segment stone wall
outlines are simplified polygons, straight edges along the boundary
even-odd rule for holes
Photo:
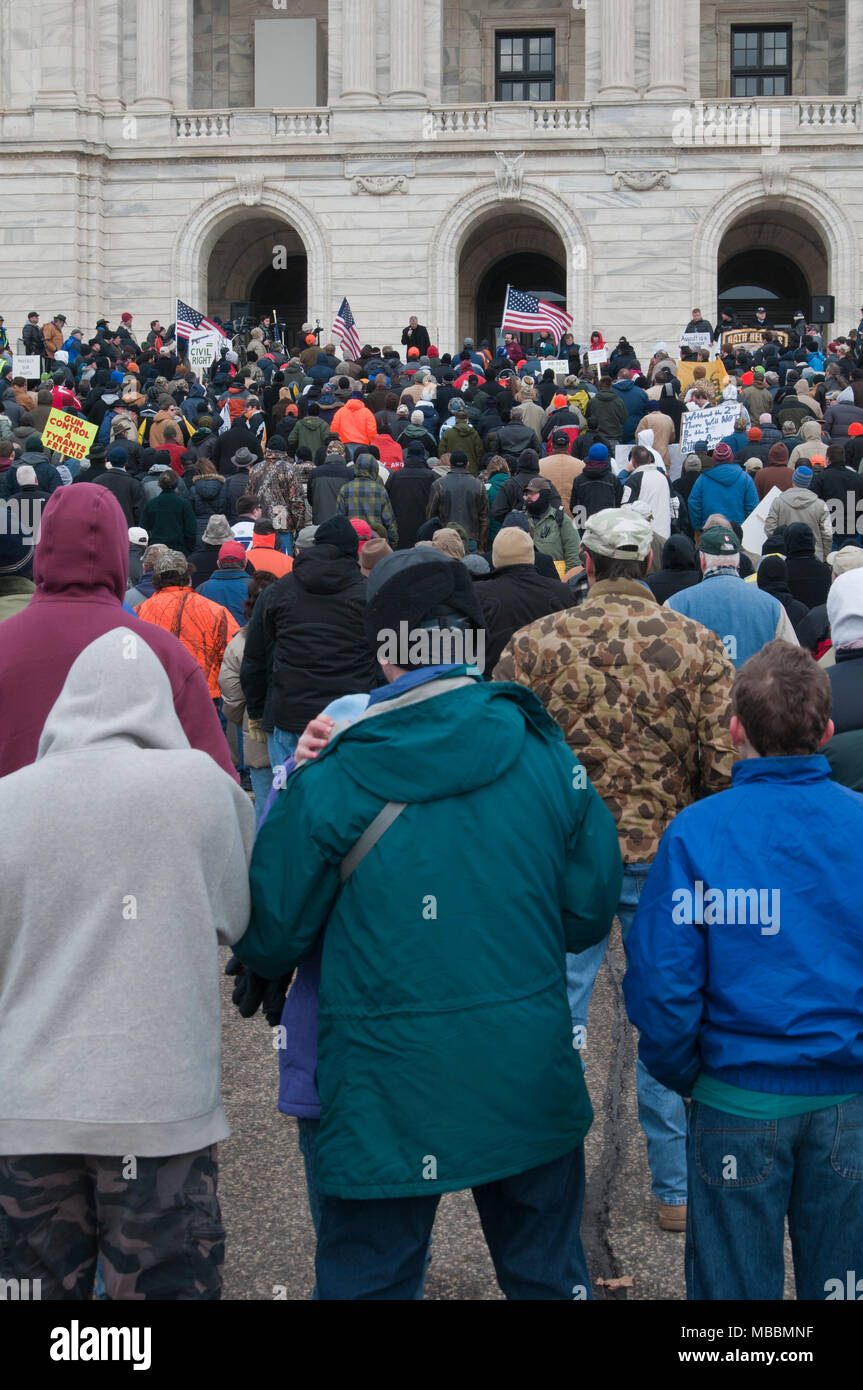
[[[326,104],[326,65],[328,18],[327,0],[289,0],[287,9],[275,9],[271,0],[193,0],[193,107],[200,108],[252,107],[254,103],[254,26],[257,19],[314,18],[318,21],[318,87],[320,104]],[[286,89],[282,105],[287,109],[294,105],[290,91]]]
[[[465,104],[495,100],[494,79],[495,30],[554,29],[556,38],[556,101],[579,101],[584,99],[585,77],[585,27],[583,10],[576,10],[570,0],[477,0],[467,4],[461,0],[444,0],[443,22],[442,94],[444,103]]]

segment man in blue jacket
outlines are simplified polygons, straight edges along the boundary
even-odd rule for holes
[[[645,391],[634,383],[630,369],[623,367],[617,374],[612,389],[619,394],[628,412],[627,418],[623,426],[622,443],[633,443],[635,439],[636,426],[651,409],[651,403]]]
[[[863,1225],[863,949],[857,886],[863,825],[863,796],[832,781],[828,761],[817,752],[832,736],[830,681],[805,651],[777,640],[755,655],[736,676],[732,699],[731,736],[741,758],[732,771],[732,788],[682,810],[665,833],[641,896],[629,941],[629,967],[623,984],[629,1016],[640,1032],[639,1059],[659,1082],[689,1098],[686,1274],[688,1299],[782,1300],[784,1283],[783,1234],[788,1215],[798,1300],[853,1298]],[[807,829],[792,840],[776,828],[794,824]]]

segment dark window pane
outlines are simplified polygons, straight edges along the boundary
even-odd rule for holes
[[[501,55],[499,66],[500,72],[510,72],[512,67],[512,62],[511,57],[508,53],[507,55]]]
[[[553,100],[554,97],[553,82],[544,82],[541,84],[541,100]]]
[[[523,68],[524,58],[524,44],[522,39],[514,39],[512,42],[512,48],[514,63],[514,67]]]
[[[511,56],[512,50],[512,39],[500,39],[500,49],[501,55]]]

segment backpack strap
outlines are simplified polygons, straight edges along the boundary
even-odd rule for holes
[[[339,871],[341,885],[343,885],[354,871],[405,809],[407,804],[389,801],[376,816],[342,860]]]

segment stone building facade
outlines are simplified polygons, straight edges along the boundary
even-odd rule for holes
[[[175,297],[225,317],[242,304],[279,307],[293,328],[307,316],[328,330],[342,296],[348,296],[363,341],[394,341],[414,311],[443,350],[496,327],[504,282],[556,295],[573,315],[580,341],[595,327],[612,339],[626,332],[642,352],[659,339],[673,342],[696,304],[712,319],[720,292],[772,294],[785,305],[812,295],[835,295],[835,328],[844,332],[860,319],[863,228],[863,0],[211,0],[0,0],[0,237],[0,309],[13,338],[31,307],[46,317],[61,310],[90,332],[97,318],[131,310],[139,332],[156,315],[170,322]],[[510,84],[521,54],[524,85]],[[760,68],[748,89],[740,74]]]

